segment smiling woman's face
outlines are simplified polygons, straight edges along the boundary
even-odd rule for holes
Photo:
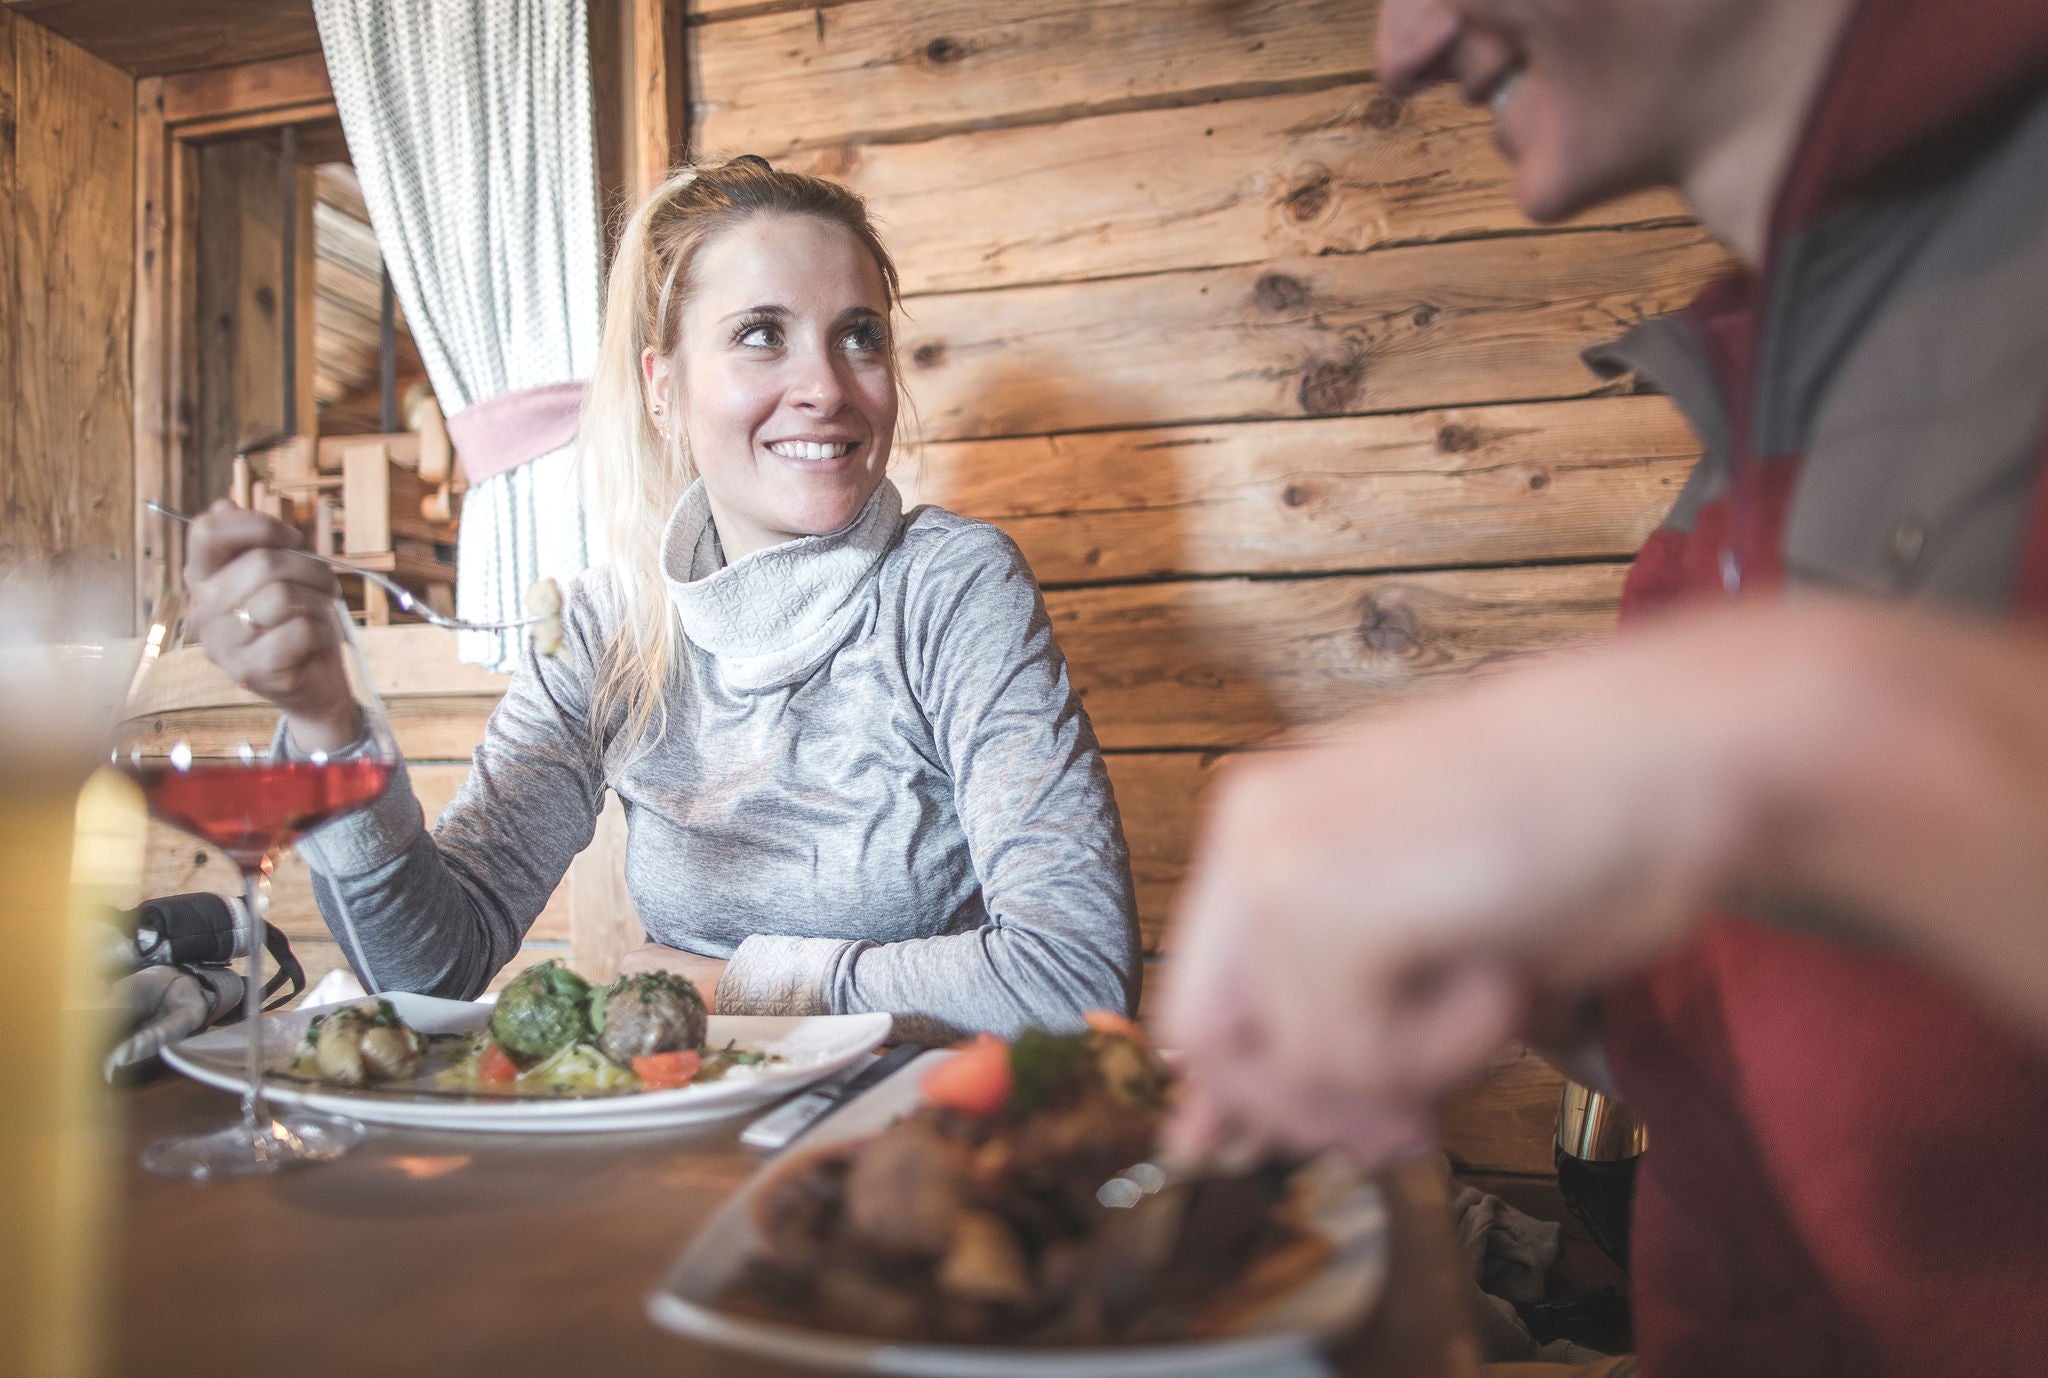
[[[702,478],[728,562],[794,537],[831,533],[852,523],[884,477],[897,414],[897,397],[889,344],[888,298],[880,269],[859,238],[840,224],[809,216],[774,215],[752,218],[708,240],[696,257],[676,355],[645,357],[649,396],[664,408],[657,421],[681,426],[687,451]]]

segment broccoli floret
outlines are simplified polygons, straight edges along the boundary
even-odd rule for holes
[[[502,991],[491,1017],[491,1033],[498,1043],[516,1058],[531,1062],[546,1058],[567,1045],[594,1038],[590,1016],[592,990],[587,982],[553,959],[522,972]]]

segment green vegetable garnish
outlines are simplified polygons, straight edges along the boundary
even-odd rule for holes
[[[1070,1082],[1091,1047],[1091,1037],[1084,1033],[1065,1034],[1033,1029],[1020,1033],[1009,1049],[1012,1086],[1009,1109],[1019,1112],[1028,1112],[1054,1098],[1062,1086]],[[1092,1071],[1092,1062],[1084,1065]]]
[[[516,1058],[529,1062],[544,1059],[577,1042],[588,1042],[595,1037],[591,1016],[592,991],[589,983],[553,959],[522,972],[502,992],[491,1016],[490,1029],[497,1042]]]

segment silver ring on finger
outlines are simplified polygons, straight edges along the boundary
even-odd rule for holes
[[[252,635],[257,634],[261,629],[246,606],[237,605],[233,610],[235,617],[245,631]]]

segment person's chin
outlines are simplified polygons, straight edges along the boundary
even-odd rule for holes
[[[865,482],[865,475],[849,474],[832,486],[806,484],[810,491],[792,495],[783,505],[784,529],[807,535],[825,535],[844,529],[858,517],[877,485]]]

